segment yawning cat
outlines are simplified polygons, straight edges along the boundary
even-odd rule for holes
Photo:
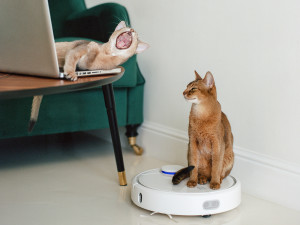
[[[131,28],[126,26],[126,22],[121,21],[115,29],[108,42],[102,44],[91,41],[81,40],[70,42],[56,42],[56,49],[59,67],[63,69],[66,78],[76,82],[78,76],[75,74],[76,68],[83,70],[106,70],[115,68],[119,65],[122,64],[135,54],[145,51],[150,45],[139,40],[136,32]],[[40,106],[43,96],[34,96],[32,104],[30,121],[28,131],[31,132],[37,120]]]
[[[189,167],[179,170],[174,176],[172,180],[173,184],[178,184],[185,178],[190,177],[187,183],[187,187],[194,187],[198,184],[205,184],[210,180],[210,189],[219,189],[223,179],[229,174],[233,166],[234,159],[233,146],[233,137],[230,124],[226,116],[221,110],[221,106],[217,99],[216,87],[213,76],[210,72],[207,72],[203,80],[195,70],[196,79],[193,82],[189,83],[183,94],[186,100],[192,103],[189,119],[189,128],[188,163]]]
[[[56,43],[56,48],[59,67],[63,68],[66,78],[70,79],[74,81],[77,80],[77,76],[75,72],[77,66],[80,70],[95,70],[102,69],[106,70],[115,68],[119,65],[122,64],[135,54],[140,53],[146,50],[150,46],[145,43],[140,41],[136,32],[131,28],[126,26],[125,22],[121,21],[118,25],[113,33],[110,37],[108,42],[103,44],[98,43],[91,41],[80,40],[71,42],[60,42]]]

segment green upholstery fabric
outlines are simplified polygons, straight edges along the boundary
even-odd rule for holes
[[[5,138],[37,135],[99,129],[109,127],[102,91],[100,87],[87,90],[62,94],[44,96],[41,106],[38,120],[32,133],[30,135],[27,131],[30,113],[32,98],[24,98],[4,100],[0,100],[0,138]],[[118,23],[120,19],[130,23],[126,9],[121,5],[114,3],[108,3],[102,4],[90,9],[86,9],[84,0],[49,0],[49,4],[53,29],[56,41],[70,41],[78,39],[86,39],[101,42],[105,42]],[[115,97],[118,122],[119,126],[138,124],[143,123],[143,99],[144,85],[145,81],[137,64],[136,55],[124,63],[125,72],[122,78],[113,84]]]
[[[94,89],[63,94],[44,96],[43,102],[41,105],[39,118],[33,131],[30,135],[36,135],[68,132],[98,129],[108,127],[108,121],[106,113],[102,91],[99,87]],[[30,110],[32,98],[3,100],[1,102],[0,115],[10,115],[10,118],[0,117],[1,131],[1,137],[16,137],[29,135],[27,131],[30,114]],[[115,97],[118,123],[121,127],[126,125],[127,109],[127,89],[115,89]],[[15,110],[17,105],[17,109],[22,108],[22,111],[18,110]],[[3,129],[4,126],[7,129]]]
[[[122,6],[116,3],[105,3],[87,10],[73,13],[67,20],[65,26],[65,35],[72,37],[85,37],[90,38],[104,42],[107,42],[110,36],[113,32],[120,21],[123,20],[130,26],[130,22],[128,14],[126,9]],[[101,32],[97,32],[100,28]]]
[[[63,37],[66,36],[65,33],[65,23],[67,19],[72,13],[81,12],[85,10],[86,10],[86,8],[84,0],[48,0],[53,30],[55,38]]]

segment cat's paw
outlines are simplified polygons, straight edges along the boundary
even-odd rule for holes
[[[65,74],[65,77],[70,80],[72,81],[76,81],[78,78],[75,72],[70,72],[72,73]]]
[[[202,185],[206,184],[208,181],[207,177],[206,176],[202,176],[202,175],[198,177],[198,183]]]
[[[195,187],[197,184],[197,182],[192,180],[190,180],[187,182],[187,186],[190,188]]]
[[[215,182],[211,182],[210,184],[210,188],[214,190],[220,189],[220,185],[221,187],[220,183]]]

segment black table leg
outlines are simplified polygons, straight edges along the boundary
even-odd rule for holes
[[[117,167],[119,179],[119,182],[121,186],[126,186],[127,184],[124,166],[122,151],[121,146],[119,133],[116,114],[115,107],[114,94],[112,84],[110,84],[102,86],[107,113],[109,121],[110,130],[113,144],[115,156]]]

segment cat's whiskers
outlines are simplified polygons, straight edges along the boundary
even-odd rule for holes
[[[130,27],[128,23],[128,18],[125,17],[127,16],[123,14],[122,17],[124,17],[120,19],[118,16],[113,16],[119,21],[115,23],[115,25],[119,24],[121,21],[124,21],[126,25],[126,27]]]

